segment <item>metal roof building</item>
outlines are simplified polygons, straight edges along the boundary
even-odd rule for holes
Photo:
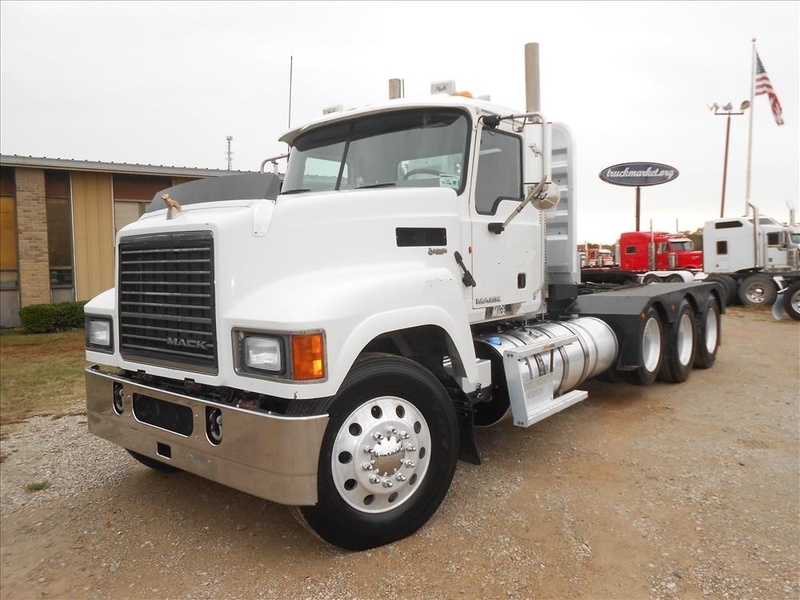
[[[19,308],[34,304],[87,300],[99,293],[114,286],[114,245],[117,230],[140,217],[157,191],[192,180],[247,172],[211,169],[11,155],[0,155],[0,328],[19,326]]]

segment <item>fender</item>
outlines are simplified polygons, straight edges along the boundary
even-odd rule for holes
[[[377,337],[390,332],[421,326],[435,326],[444,331],[464,365],[464,377],[472,384],[478,381],[475,353],[465,306],[469,301],[468,292],[452,269],[457,267],[451,256],[434,256],[443,266],[427,266],[419,262],[320,271],[300,275],[264,286],[239,302],[225,318],[220,331],[238,328],[281,333],[296,333],[321,330],[325,332],[326,346],[327,378],[320,382],[299,383],[276,380],[248,379],[247,388],[278,397],[317,398],[332,395],[337,391],[354,361],[366,345]],[[242,387],[240,380],[235,387]]]

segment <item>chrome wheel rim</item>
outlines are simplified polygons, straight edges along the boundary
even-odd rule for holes
[[[676,343],[677,347],[677,354],[679,362],[682,366],[687,366],[691,358],[694,342],[694,334],[692,321],[692,317],[687,314],[683,314],[680,319],[678,326]]]
[[[430,429],[424,417],[414,404],[401,398],[388,396],[371,399],[354,410],[343,423],[335,439],[331,460],[331,466],[334,484],[341,498],[352,507],[361,512],[379,514],[395,509],[408,500],[417,492],[429,466],[431,439]]]
[[[653,372],[657,368],[661,352],[661,331],[656,319],[652,318],[647,321],[644,329],[642,343],[643,346],[642,350],[644,366],[649,372]]]

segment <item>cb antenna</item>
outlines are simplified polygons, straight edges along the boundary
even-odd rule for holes
[[[290,56],[289,82],[288,110],[288,128],[291,128],[291,118],[292,100],[293,66],[293,56]]]

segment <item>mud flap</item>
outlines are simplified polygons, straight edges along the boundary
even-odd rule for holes
[[[785,288],[778,291],[776,298],[772,305],[772,314],[775,320],[783,320],[784,318],[783,301],[784,303],[783,295],[786,288]]]

